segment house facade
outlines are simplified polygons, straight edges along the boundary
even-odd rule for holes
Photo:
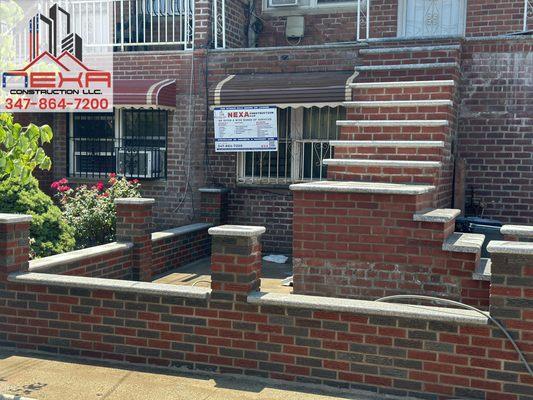
[[[114,172],[142,180],[143,196],[155,198],[154,223],[162,229],[200,220],[200,188],[215,188],[224,192],[228,223],[265,226],[264,251],[290,254],[293,249],[294,192],[289,189],[290,184],[330,179],[391,183],[433,184],[439,188],[432,205],[442,208],[459,208],[468,213],[511,223],[530,223],[533,219],[533,138],[531,104],[533,62],[531,28],[533,24],[531,0],[368,0],[352,1],[320,0],[201,0],[98,0],[96,10],[107,10],[114,39],[115,111],[108,114],[19,114],[19,120],[52,125],[55,137],[48,151],[53,160],[53,170],[40,176],[43,186],[66,175],[74,183],[93,183]],[[213,111],[214,106],[275,106],[278,110],[278,152],[215,153]],[[417,105],[364,104],[370,101],[422,101]],[[98,45],[98,30],[86,24],[88,36]],[[87,10],[73,10],[73,15],[93,15]],[[375,146],[381,138],[390,142]]]

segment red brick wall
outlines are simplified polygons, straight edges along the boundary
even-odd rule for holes
[[[469,0],[467,4],[466,36],[492,36],[505,33],[521,31],[523,28],[523,23],[524,1],[520,0]]]
[[[37,260],[40,266],[36,269],[32,268],[32,272],[67,275],[74,276],[80,276],[113,279],[123,279],[128,280],[132,279],[132,270],[131,249],[120,249],[109,253],[95,256],[91,256],[72,262],[66,262],[54,266],[46,267],[41,265],[42,260]],[[30,263],[30,269],[34,264]]]
[[[195,261],[210,256],[210,239],[206,229],[203,230],[151,241],[153,254],[150,265],[152,275],[158,275],[183,266]]]
[[[481,307],[488,306],[488,282],[474,281],[472,277],[479,255],[468,253],[455,253],[442,250],[444,240],[454,231],[455,225],[453,221],[445,224],[413,221],[413,214],[428,208],[432,199],[431,192],[419,196],[340,193],[319,193],[294,191],[294,237],[293,241],[294,273],[294,293],[302,294],[363,299],[373,299],[396,294],[420,294],[453,299]]]
[[[173,368],[182,367],[338,386],[346,388],[421,398],[474,398],[488,400],[524,400],[530,392],[533,382],[508,342],[495,327],[443,320],[429,320],[413,317],[383,316],[354,312],[342,312],[290,306],[257,305],[247,302],[243,296],[207,300],[176,295],[151,294],[87,288],[7,282],[5,270],[0,272],[0,345],[34,351]],[[525,301],[532,301],[533,294],[524,282],[533,274],[531,263],[522,256],[505,256],[497,259],[499,263],[495,270],[498,278],[505,286],[496,286],[493,293],[494,303],[491,311],[510,329],[530,362],[533,355],[533,316]]]
[[[533,220],[533,210],[531,206],[531,188],[533,184],[533,166],[531,162],[532,143],[531,130],[533,119],[531,112],[531,85],[527,83],[533,72],[532,44],[529,39],[515,41],[467,43],[464,48],[462,98],[459,119],[459,155],[466,160],[466,185],[467,201],[472,188],[477,199],[485,204],[484,217],[500,219],[502,222],[529,223]]]

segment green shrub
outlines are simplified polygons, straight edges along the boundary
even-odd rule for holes
[[[77,248],[83,248],[111,242],[115,240],[116,220],[114,198],[140,197],[140,183],[136,180],[129,181],[111,173],[106,186],[102,181],[93,186],[82,185],[74,188],[70,187],[68,180],[64,178],[52,184],[52,188],[57,192],[56,196],[59,200],[63,211],[63,215],[68,224],[74,228],[74,235]]]
[[[30,229],[30,240],[32,255],[33,258],[45,257],[51,255],[66,252],[72,250],[75,245],[73,230],[63,218],[61,211],[54,203],[52,199],[39,189],[37,180],[33,177],[25,184],[21,184],[19,180],[7,179],[0,182],[0,212],[5,213],[15,213],[28,214],[33,217]]]

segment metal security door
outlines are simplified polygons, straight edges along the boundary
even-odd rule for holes
[[[464,35],[466,14],[466,0],[400,0],[398,14],[398,37],[454,36]]]

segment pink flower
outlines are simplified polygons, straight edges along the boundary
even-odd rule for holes
[[[139,182],[139,180],[138,179],[134,179],[130,182],[133,184],[138,184]]]
[[[70,187],[65,185],[66,186],[62,186],[58,187],[57,191],[58,190],[60,192],[66,192],[72,189]]]
[[[55,181],[57,182],[53,182],[51,185],[51,188],[57,190],[60,185],[58,181]]]
[[[57,182],[61,185],[65,185],[68,184],[68,180],[66,178],[63,178]]]
[[[99,181],[96,186],[96,188],[98,191],[102,191],[104,188],[104,184],[100,181]]]
[[[106,192],[102,194],[102,197],[106,198],[109,197],[109,193]]]

